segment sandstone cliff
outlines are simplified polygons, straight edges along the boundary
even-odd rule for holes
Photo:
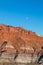
[[[16,27],[2,24],[0,24],[0,50],[3,50],[3,49],[6,50],[5,53],[12,54],[16,53],[17,50],[19,54],[20,53],[34,53],[34,49],[37,53],[41,48],[42,45],[43,47],[43,37],[36,34],[36,33],[29,30],[26,30],[20,27]],[[7,44],[5,45],[3,44],[6,40]],[[1,49],[1,45],[3,48]],[[3,45],[5,46],[2,46]]]

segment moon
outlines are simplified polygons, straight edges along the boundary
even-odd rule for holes
[[[30,19],[28,18],[30,17],[26,16],[26,20]]]

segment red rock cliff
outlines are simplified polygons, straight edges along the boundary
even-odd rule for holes
[[[16,27],[4,25],[5,24],[0,24],[0,49],[1,47],[1,46],[5,40],[7,43],[5,47],[6,51],[6,53],[11,53],[9,54],[13,53],[11,54],[16,53],[17,49],[18,51],[18,53],[30,53],[34,52],[34,48],[35,49],[39,51],[41,47],[42,45],[43,47],[43,37],[42,36],[38,36],[36,33],[29,30],[26,30],[20,27]]]

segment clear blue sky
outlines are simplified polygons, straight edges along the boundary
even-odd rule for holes
[[[21,26],[26,29],[28,30],[32,30],[32,31],[37,33],[38,34],[43,35],[43,0],[0,0],[0,23],[14,26]]]

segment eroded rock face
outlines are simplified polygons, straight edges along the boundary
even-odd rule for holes
[[[39,36],[35,32],[29,31],[22,28],[20,27],[7,26],[7,25],[0,24],[0,50],[1,50],[1,46],[5,40],[7,43],[6,46],[3,47],[3,49],[7,50],[5,51],[5,53],[12,54],[16,53],[16,51],[18,50],[18,53],[34,53],[36,51],[36,54],[40,50],[41,46],[43,46],[43,37]],[[37,50],[37,51],[36,51]]]

